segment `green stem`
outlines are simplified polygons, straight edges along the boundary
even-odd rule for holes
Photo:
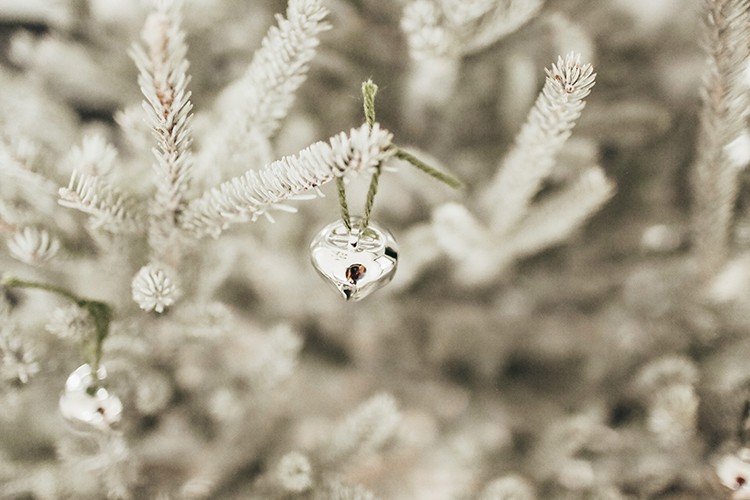
[[[4,277],[0,283],[3,287],[10,288],[20,288],[41,289],[59,295],[77,303],[79,303],[81,299],[66,289],[54,285],[23,280],[13,277]]]
[[[464,186],[463,182],[449,174],[441,171],[425,163],[403,149],[397,148],[395,156],[400,159],[406,161],[415,167],[434,178],[452,187],[457,189]]]
[[[53,293],[72,301],[78,306],[86,310],[93,317],[95,329],[95,337],[91,339],[84,339],[82,348],[86,362],[90,364],[94,371],[98,370],[102,355],[103,342],[109,333],[109,328],[112,318],[112,308],[107,303],[79,297],[67,289],[50,284],[23,280],[13,277],[4,277],[0,282],[3,287],[10,288],[17,288],[38,289]]]

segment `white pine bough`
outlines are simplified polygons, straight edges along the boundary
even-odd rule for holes
[[[595,80],[592,65],[581,63],[579,55],[571,53],[557,61],[547,72],[546,82],[512,148],[503,159],[496,175],[480,196],[480,210],[487,214],[488,223],[482,223],[464,206],[453,203],[437,208],[434,213],[433,228],[437,244],[457,263],[456,274],[458,282],[474,285],[492,282],[516,260],[561,242],[579,227],[614,194],[614,186],[599,166],[593,164],[585,169],[579,178],[561,191],[548,196],[536,203],[531,202],[540,190],[543,182],[552,172],[556,159],[582,111]]]
[[[327,11],[319,0],[290,0],[286,18],[278,17],[278,25],[271,28],[244,76],[232,85],[228,93],[233,99],[233,112],[215,128],[198,155],[200,162],[232,169],[228,163],[243,163],[245,172],[195,197],[190,193],[193,173],[191,114],[187,52],[176,1],[158,2],[156,11],[147,18],[142,34],[143,45],[135,45],[130,52],[139,70],[138,81],[145,99],[143,104],[149,124],[156,139],[154,174],[155,193],[147,212],[140,207],[143,203],[110,184],[107,174],[116,162],[116,152],[103,141],[88,138],[68,159],[76,162],[68,187],[60,190],[59,203],[91,215],[91,227],[114,233],[146,233],[151,252],[150,263],[142,268],[132,282],[133,299],[144,309],[161,312],[174,303],[179,291],[164,269],[178,269],[185,244],[207,235],[216,237],[233,222],[253,221],[272,210],[295,211],[285,202],[314,196],[308,193],[338,177],[371,169],[394,154],[390,133],[375,123],[371,128],[366,125],[313,144],[296,154],[269,163],[257,170],[246,170],[254,164],[255,154],[237,146],[258,135],[265,141],[276,131],[293,102],[295,92],[303,82],[319,42],[318,35],[329,27],[325,20]]]

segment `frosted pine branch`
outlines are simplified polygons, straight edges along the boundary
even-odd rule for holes
[[[464,55],[480,51],[492,45],[501,39],[512,33],[528,22],[538,13],[544,0],[502,0],[496,3],[496,7],[492,11],[481,18],[478,25],[469,30],[462,46],[462,51]]]
[[[506,2],[495,0],[438,0],[447,21],[454,26],[459,26],[468,24],[477,20],[491,11],[496,8],[505,7]]]
[[[536,498],[533,487],[526,479],[516,475],[510,475],[495,479],[487,484],[477,500],[500,500],[504,499],[523,500],[535,500]]]
[[[695,433],[697,425],[698,407],[699,401],[694,387],[690,385],[673,385],[662,389],[651,397],[647,423],[649,429],[658,441],[668,446],[673,446],[686,443]]]
[[[47,262],[55,257],[60,247],[60,242],[56,237],[52,236],[45,230],[32,227],[24,227],[23,229],[19,229],[8,241],[7,245],[10,252],[13,257],[29,265],[38,265]]]
[[[251,170],[240,176],[223,183],[189,204],[182,220],[184,229],[198,237],[208,235],[216,236],[231,223],[246,220],[255,220],[270,209],[285,208],[280,204],[311,189],[315,189],[339,176],[373,168],[394,154],[391,142],[392,135],[376,123],[371,129],[365,124],[347,134],[343,132],[329,139],[328,143],[318,142],[300,151],[297,155],[284,157],[267,165],[258,171]]]
[[[547,72],[545,85],[516,140],[514,146],[504,159],[494,179],[482,198],[483,203],[491,212],[491,226],[495,232],[505,232],[514,226],[525,213],[529,204],[538,191],[542,182],[551,172],[556,156],[569,136],[585,104],[584,100],[594,85],[595,76],[591,65],[581,63],[579,55],[570,52],[564,59],[560,57]]]
[[[465,206],[459,203],[451,202],[437,207],[433,212],[433,234],[439,245],[450,258],[459,259],[471,255],[473,250],[487,245],[491,236],[487,230]]]
[[[16,210],[0,200],[0,233],[7,233],[11,234],[16,231],[19,217]]]
[[[454,54],[456,42],[453,32],[444,25],[442,11],[438,5],[432,0],[415,0],[405,6],[400,25],[407,38],[407,42],[411,57],[418,60],[434,57],[441,57]]]
[[[130,51],[139,71],[138,81],[145,99],[143,106],[159,146],[154,151],[157,161],[155,165],[157,191],[155,201],[155,218],[173,219],[180,211],[184,203],[184,197],[190,183],[191,167],[190,146],[192,141],[190,125],[192,105],[187,87],[190,79],[187,74],[188,64],[186,57],[187,48],[184,41],[185,36],[180,27],[180,18],[175,2],[161,1],[158,9],[147,18],[141,36],[146,47],[136,46]]]
[[[395,434],[401,419],[401,414],[398,409],[395,399],[390,395],[385,393],[376,395],[360,405],[342,422],[332,437],[328,455],[332,461],[346,461],[358,457],[362,457],[378,450]]]
[[[437,208],[433,214],[433,236],[443,252],[457,262],[456,277],[459,282],[468,285],[478,285],[492,282],[515,260],[535,253],[561,242],[577,229],[614,194],[614,185],[604,174],[600,167],[590,167],[580,177],[557,193],[532,206],[529,213],[514,229],[507,233],[496,233],[483,226],[465,206],[457,203],[449,203]],[[482,266],[476,266],[476,262],[483,262]]]
[[[436,242],[447,256],[456,262],[455,275],[457,282],[464,285],[477,285],[487,283],[495,279],[513,260],[512,250],[509,246],[505,235],[499,235],[491,232],[463,205],[456,203],[447,203],[437,208],[433,213],[433,234]],[[476,262],[481,262],[482,266],[477,266]]]
[[[324,21],[328,12],[320,0],[290,0],[285,17],[277,16],[277,25],[270,28],[244,75],[232,84],[230,100],[231,108],[227,110],[226,117],[214,130],[203,143],[201,155],[201,165],[219,165],[224,171],[235,172],[245,170],[248,161],[258,154],[253,149],[276,133],[282,119],[286,117],[293,103],[296,92],[306,78],[310,63],[320,42],[319,35],[331,26]]]
[[[694,387],[699,377],[699,371],[691,359],[679,356],[667,356],[653,361],[641,369],[636,377],[634,386],[646,401],[648,413],[648,427],[656,439],[664,444],[672,446],[683,443],[694,433],[697,420],[698,399]]]
[[[509,245],[516,256],[527,256],[564,240],[602,206],[614,193],[614,185],[605,175],[601,168],[597,166],[588,169],[568,187],[558,194],[554,195],[534,206],[528,215],[520,221],[517,228],[510,236]]]
[[[49,195],[53,196],[56,190],[55,184],[44,176],[32,170],[28,160],[23,153],[17,149],[27,147],[24,143],[16,147],[3,140],[0,140],[0,175],[3,180],[3,184],[0,189],[4,186],[7,181],[13,182],[20,189],[30,197],[38,199],[40,195]]]
[[[483,50],[519,28],[535,16],[541,7],[542,0],[416,0],[406,4],[401,21],[401,28],[407,36],[407,41],[412,57],[418,60],[433,57],[458,57]]]
[[[146,150],[150,147],[151,143],[150,125],[143,119],[143,109],[142,105],[132,104],[115,113],[114,118],[119,127],[133,150],[137,151]]]
[[[279,387],[281,383],[292,375],[297,364],[299,352],[302,346],[302,341],[298,333],[287,325],[279,325],[269,331],[264,343],[259,343],[254,354],[255,358],[247,365],[247,381],[249,386],[260,392],[271,392]]]
[[[91,220],[93,228],[100,228],[113,233],[121,233],[136,232],[141,228],[142,218],[135,201],[128,198],[116,189],[97,176],[85,174],[74,170],[67,188],[59,188],[59,203],[64,206],[82,211],[92,216]]]
[[[308,458],[300,452],[290,452],[283,456],[280,460],[276,468],[276,472],[277,480],[285,490],[294,493],[300,493],[311,488],[313,484],[313,478],[312,467]]]
[[[66,160],[66,164],[71,165],[71,170],[75,169],[86,174],[93,175],[105,175],[111,171],[117,158],[117,152],[113,146],[107,142],[105,138],[99,135],[90,135],[85,137],[80,146],[75,146],[71,151]]]
[[[0,293],[0,381],[27,383],[32,376],[39,372],[40,367],[32,348],[29,344],[28,340],[21,336],[10,314],[11,307],[4,293]]]
[[[320,489],[316,490],[314,495],[312,496],[313,500],[379,500],[379,497],[361,485],[345,483],[338,479],[334,479],[325,483]]]
[[[0,380],[24,384],[28,382],[30,378],[40,371],[40,366],[33,350],[29,345],[21,336],[12,334],[0,334]]]
[[[75,304],[57,307],[53,312],[45,328],[50,334],[62,339],[69,339],[76,342],[81,342],[85,339],[90,338],[96,333],[94,319],[86,309],[82,308]]]
[[[139,70],[138,81],[145,99],[143,106],[158,145],[153,151],[156,159],[154,167],[157,190],[150,210],[149,245],[156,259],[175,265],[179,262],[181,251],[180,235],[178,229],[180,216],[186,204],[185,197],[190,185],[192,170],[191,146],[192,138],[190,125],[192,106],[187,88],[190,79],[187,73],[189,64],[186,58],[187,48],[184,41],[185,36],[180,26],[181,21],[177,1],[164,0],[157,3],[157,10],[147,17],[142,33],[143,47],[135,45],[130,53]]]
[[[90,486],[106,493],[105,498],[132,498],[133,486],[138,478],[136,460],[127,442],[120,432],[99,432],[86,439],[76,435],[72,434],[58,441],[56,453],[67,471],[88,471],[86,481]]]
[[[561,150],[584,106],[584,101],[595,81],[592,66],[581,64],[579,56],[570,53],[564,60],[560,58],[547,73],[547,81],[512,149],[504,159],[491,185],[484,194],[484,204],[489,214],[489,225],[482,224],[464,205],[453,203],[445,204],[434,211],[432,224],[435,243],[456,262],[455,274],[458,282],[467,285],[480,285],[492,282],[517,259],[530,255],[562,241],[578,228],[612,196],[615,187],[599,167],[590,167],[576,180],[532,206],[531,202],[554,167],[557,153]]]
[[[258,129],[267,137],[273,135],[279,127],[280,120],[286,116],[293,102],[295,92],[304,81],[311,61],[315,55],[320,33],[331,27],[324,20],[328,13],[320,0],[290,0],[285,17],[277,16],[278,26],[271,27],[262,42],[262,47],[256,53],[240,84],[243,91],[242,115],[240,119],[241,129]]]
[[[728,255],[730,230],[739,184],[739,170],[725,147],[742,135],[750,98],[742,81],[750,50],[750,4],[745,0],[706,0],[706,47],[708,54],[707,65],[702,96],[701,128],[698,138],[698,156],[693,170],[694,214],[694,246],[706,272],[712,272],[718,269]]]

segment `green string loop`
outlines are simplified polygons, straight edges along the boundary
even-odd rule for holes
[[[459,179],[428,165],[411,154],[396,146],[395,151],[396,157],[409,163],[423,172],[453,188],[459,188],[464,185]],[[382,165],[378,164],[374,168],[366,198],[364,210],[359,229],[360,234],[364,234],[368,227],[376,193],[379,185],[379,178],[382,172]],[[379,88],[369,79],[362,84],[363,106],[366,122],[371,130],[376,120],[375,107],[375,97]],[[336,183],[342,221],[349,232],[352,231],[350,215],[346,198],[346,193],[343,178],[337,176]]]

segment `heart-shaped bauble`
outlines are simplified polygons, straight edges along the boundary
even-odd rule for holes
[[[341,219],[323,228],[311,242],[311,260],[317,272],[328,282],[348,301],[360,300],[390,282],[395,274],[398,256],[397,245],[391,233],[371,222],[364,231],[360,231],[361,218],[351,218],[352,231],[349,231]]]

